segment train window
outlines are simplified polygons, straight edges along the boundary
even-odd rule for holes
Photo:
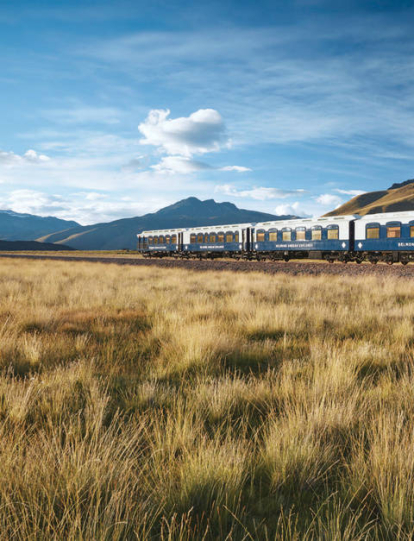
[[[204,235],[201,233],[200,232],[197,236],[197,243],[200,244],[204,242]]]
[[[151,245],[153,244],[153,237],[148,237],[148,244]]]
[[[322,229],[320,228],[316,229],[312,229],[312,240],[322,240]]]
[[[227,232],[226,235],[226,242],[228,243],[233,242],[233,233],[231,232]]]
[[[296,240],[306,240],[306,230],[301,228],[297,228],[296,231]]]
[[[239,232],[236,232],[234,236],[234,241],[238,243],[239,241]]]
[[[219,232],[218,235],[218,242],[220,243],[224,243],[224,234],[223,232]]]
[[[282,231],[282,240],[285,241],[291,241],[292,236],[292,232],[290,230],[288,231]]]
[[[216,240],[217,238],[215,233],[211,233],[210,235],[209,242],[212,243],[216,243]]]
[[[154,236],[154,243],[155,245],[158,244],[158,237],[156,236]]]
[[[387,238],[399,238],[401,235],[401,227],[399,226],[390,226],[388,227],[387,228]]]
[[[259,231],[258,233],[257,231],[256,238],[258,242],[264,242],[265,240],[265,232],[263,231]]]
[[[327,232],[327,236],[328,240],[338,240],[339,238],[339,228],[335,227],[336,228],[328,229]]]
[[[159,236],[159,244],[164,244],[165,240],[164,242],[164,236]]]
[[[190,244],[195,244],[196,242],[196,234],[190,234]]]
[[[165,241],[166,244],[170,244],[170,240],[171,240],[170,236],[166,236]]]
[[[378,227],[372,227],[368,226],[366,230],[366,238],[369,239],[379,239],[380,237],[380,228]]]
[[[277,242],[277,231],[272,231],[270,232],[269,233],[269,241],[275,242],[276,240]]]
[[[171,238],[171,242],[172,244],[176,244],[177,242],[177,235],[172,235]]]
[[[410,237],[414,237],[414,226],[410,226]]]

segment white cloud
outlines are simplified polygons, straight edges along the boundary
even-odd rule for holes
[[[104,194],[96,192],[90,192],[85,194],[85,199],[91,201],[95,201],[109,197],[105,194]]]
[[[342,194],[346,195],[357,196],[366,193],[366,191],[360,190],[350,190],[336,189],[335,191]]]
[[[189,158],[184,156],[167,156],[162,158],[158,164],[151,166],[152,169],[161,173],[174,174],[178,173],[183,174],[188,174],[207,169],[212,169],[208,165],[198,161]]]
[[[126,172],[132,172],[141,169],[145,166],[145,162],[147,161],[145,156],[136,156],[127,162],[126,164],[122,166],[122,170]]]
[[[284,190],[276,188],[266,187],[257,187],[247,190],[239,190],[232,185],[228,184],[220,185],[215,187],[215,191],[234,197],[249,198],[262,201],[273,199],[283,199],[293,195],[301,195],[305,193],[305,190],[301,189],[295,190]]]
[[[308,217],[309,216],[306,211],[304,211],[301,207],[301,203],[297,202],[293,202],[295,203],[287,204],[282,204],[277,206],[274,210],[274,212],[278,215],[292,215],[304,217]]]
[[[50,159],[49,157],[43,154],[38,154],[35,150],[30,149],[22,155],[15,154],[14,152],[0,151],[0,165],[4,165],[8,167],[27,164],[43,164],[49,161]]]
[[[336,195],[332,194],[322,194],[315,198],[317,203],[318,203],[325,206],[336,206],[334,207],[340,206],[343,202],[342,198]]]
[[[138,129],[145,137],[139,142],[144,145],[151,145],[156,147],[162,152],[175,156],[179,155],[189,158],[195,154],[203,154],[220,150],[225,143],[225,129],[223,120],[220,114],[214,109],[201,109],[193,113],[188,117],[182,117],[169,120],[170,110],[166,110],[151,110],[145,121],[138,125]]]
[[[232,166],[226,166],[219,169],[221,171],[227,171],[244,172],[248,172],[253,170],[251,169],[246,167],[234,165]]]

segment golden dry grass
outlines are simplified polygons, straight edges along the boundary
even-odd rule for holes
[[[203,273],[82,263],[0,260],[0,539],[372,539],[411,539],[414,533],[414,283],[402,279],[270,276],[261,274]]]

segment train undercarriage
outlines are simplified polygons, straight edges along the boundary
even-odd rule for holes
[[[309,260],[323,260],[332,263],[336,261],[344,263],[353,262],[360,264],[364,262],[370,262],[371,264],[384,263],[391,265],[395,263],[399,263],[406,265],[410,262],[414,261],[414,252],[394,251],[357,252],[353,251],[271,251],[267,252],[247,251],[234,251],[222,252],[208,251],[198,252],[180,251],[176,252],[156,251],[150,252],[141,252],[144,258],[161,258],[170,257],[178,259],[191,259],[196,260],[225,258],[263,261],[269,260],[270,261]]]

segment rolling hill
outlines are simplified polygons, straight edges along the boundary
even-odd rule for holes
[[[336,209],[324,215],[326,216],[333,216],[353,214],[363,215],[386,212],[393,212],[414,210],[414,179],[394,184],[386,190],[370,192],[357,196]]]
[[[70,229],[80,225],[75,221],[70,221],[59,219],[55,217],[42,217],[30,214],[18,213],[11,210],[0,210],[0,240],[8,240],[10,241],[23,240],[27,241],[36,239],[54,232]]]
[[[117,220],[112,222],[96,224],[88,226],[79,226],[63,231],[46,235],[37,239],[42,242],[62,243],[77,249],[86,250],[121,249],[123,248],[132,249],[136,248],[137,234],[144,230],[168,228],[212,225],[275,220],[292,218],[295,216],[278,216],[262,212],[240,209],[230,202],[218,203],[211,199],[202,201],[194,197],[190,197],[155,212],[138,217]]]

